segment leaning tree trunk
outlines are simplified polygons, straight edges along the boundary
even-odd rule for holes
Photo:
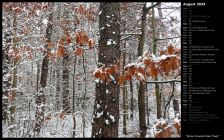
[[[113,137],[118,137],[119,110],[119,85],[114,81],[109,82],[103,81],[96,84],[96,97],[94,105],[93,119],[92,126],[92,137],[106,137],[104,138]],[[119,7],[119,3],[100,3],[100,9],[101,13],[99,16],[99,27],[100,31],[99,48],[99,62],[105,64],[106,67],[113,65],[118,65],[120,56],[120,38]],[[112,75],[116,80],[118,76],[118,73]]]
[[[49,61],[47,53],[48,53],[49,49],[47,43],[44,46],[44,48],[48,51],[44,51],[44,57],[42,63],[40,85],[41,86],[38,93],[37,92],[36,99],[36,111],[35,118],[36,120],[34,130],[35,135],[38,135],[40,132],[41,128],[43,125],[44,120],[45,104],[45,99],[44,88],[46,87],[47,83],[48,69],[48,65]],[[46,32],[46,36],[47,42],[51,42],[52,29],[53,17],[53,11],[51,11],[50,15],[49,15],[47,27]]]

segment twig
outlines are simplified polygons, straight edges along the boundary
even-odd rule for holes
[[[65,66],[64,65],[58,58],[55,58],[59,61],[57,62],[60,62],[62,66],[70,72],[72,76],[76,75],[74,74]]]

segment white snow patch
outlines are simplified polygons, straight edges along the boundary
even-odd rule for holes
[[[163,55],[157,58],[159,61],[164,60],[170,57],[176,57],[176,55]]]
[[[110,38],[107,42],[108,47],[110,45],[111,45],[113,40],[111,39]]]
[[[98,111],[97,114],[96,118],[98,118],[102,116],[103,115],[103,111],[99,113]]]
[[[177,117],[176,119],[175,117],[174,122],[179,123],[180,123],[180,121]]]
[[[42,22],[47,25],[48,21],[46,18],[45,19],[44,18]]]
[[[108,25],[107,23],[106,26],[110,27],[109,23]]]
[[[99,13],[99,16],[102,12],[102,9]]]
[[[97,104],[97,109],[101,107],[99,106],[101,105]]]
[[[152,55],[152,59],[153,61],[157,61],[158,60],[156,56],[153,54]]]
[[[109,120],[106,119],[105,122],[108,126],[109,123]]]
[[[80,29],[76,29],[75,32],[80,32]]]
[[[103,27],[99,30],[102,30],[106,27]]]
[[[144,77],[143,74],[138,72],[137,75],[140,79],[140,81],[146,80],[145,79]]]
[[[98,82],[101,80],[98,79],[94,80],[96,83],[100,83]]]
[[[111,81],[115,81],[115,78],[111,75],[108,76],[113,80]]]
[[[111,32],[114,34],[115,34],[115,32]]]
[[[162,47],[162,50],[165,51],[166,51],[166,47]]]
[[[39,17],[40,15],[40,10],[37,10],[36,13]]]
[[[139,56],[138,58],[139,62],[142,58],[142,56]]]
[[[107,15],[106,17],[109,18],[111,17]]]
[[[115,119],[113,115],[110,115],[110,120],[111,118],[112,122],[115,122]]]
[[[165,60],[167,57],[167,55],[163,55],[158,58],[160,60]]]
[[[146,65],[142,62],[141,62],[137,64],[137,67],[141,67],[144,68],[145,66]]]
[[[135,67],[136,63],[130,63],[128,64],[123,68],[125,69],[126,68],[134,65]]]
[[[106,94],[110,93],[109,92],[108,88],[106,91]]]

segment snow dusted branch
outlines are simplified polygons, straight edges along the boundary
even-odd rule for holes
[[[141,35],[141,32],[140,33],[133,31],[129,33],[121,33],[121,36],[128,35],[123,38],[120,39],[123,40],[124,40],[134,35]],[[139,29],[141,30],[141,28]],[[139,30],[138,28],[137,30]]]
[[[146,82],[147,84],[152,83],[170,83],[181,82],[181,80],[173,79],[172,80],[164,81],[150,81]]]
[[[141,35],[141,33],[128,33],[130,34],[126,34],[124,35],[129,35],[123,38],[121,38],[121,41],[126,39],[134,35]]]
[[[171,39],[180,38],[182,36],[177,36],[175,37],[165,38],[157,39],[157,41],[163,40],[167,40]]]
[[[146,8],[146,11],[148,11],[153,8],[160,4],[162,2],[157,2],[157,3],[151,6]]]
[[[10,70],[8,73],[9,73],[19,66],[20,63],[28,57],[26,56],[23,58],[12,68]]]
[[[141,33],[136,33],[130,32],[132,33],[125,33],[121,34],[121,36],[124,35],[141,35]]]

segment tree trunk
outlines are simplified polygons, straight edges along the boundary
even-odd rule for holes
[[[12,85],[12,89],[10,94],[11,94],[13,98],[12,99],[9,110],[10,112],[10,120],[9,125],[11,126],[15,124],[15,112],[16,108],[15,103],[16,90],[15,89],[17,86],[17,67],[16,65],[19,60],[16,58],[14,58],[13,61],[13,67],[14,67],[11,81]],[[17,45],[17,41],[16,37],[17,31],[17,15],[15,11],[13,11],[13,47],[14,53],[15,51],[17,55],[18,54],[20,53],[18,52],[16,47]],[[10,128],[10,134],[9,134],[12,138],[15,134],[14,135],[15,131],[14,133],[14,127]]]
[[[59,111],[60,109],[60,70],[58,65],[57,64],[56,76],[57,74],[56,80],[57,78],[56,87],[56,103],[55,108],[56,106],[56,111]]]
[[[131,97],[131,101],[130,105],[131,103],[130,107],[131,113],[130,117],[133,122],[134,108],[134,103],[133,90],[133,83],[131,79],[130,81],[130,91]],[[129,55],[129,64],[131,61],[131,55]]]
[[[56,73],[57,75],[56,80],[57,78],[56,85],[56,106],[55,104],[56,111],[59,111],[61,106],[60,101],[60,92],[61,94],[60,89],[61,81],[60,83],[61,79],[60,80],[61,76],[61,73],[60,68],[58,60],[57,63],[56,70],[57,68]],[[58,3],[58,9],[57,20],[60,20],[61,14],[61,4],[63,3]]]
[[[76,113],[75,112],[75,96],[76,92],[75,94],[76,87],[75,89],[76,85],[76,79],[75,81],[76,70],[77,56],[75,55],[74,65],[74,69],[73,82],[73,93],[72,108],[72,112],[73,110],[72,114]],[[76,128],[76,119],[74,114],[73,116],[73,131],[72,136],[74,139],[75,135],[75,131],[74,131]]]
[[[63,81],[63,90],[62,94],[63,98],[63,111],[66,113],[71,113],[70,101],[69,90],[69,69],[68,71],[69,67],[68,69],[69,57],[69,53],[66,46],[65,48],[64,46],[65,52],[65,56],[63,57],[63,61],[62,61],[64,66],[63,71],[63,77],[62,75]],[[68,11],[65,9],[64,8],[65,19],[68,19]],[[69,31],[68,30],[67,26],[65,31]]]
[[[9,120],[8,115],[7,110],[8,112],[8,107],[9,101],[8,103],[8,98],[7,98],[10,92],[11,84],[11,76],[8,76],[11,64],[10,58],[8,56],[9,47],[10,45],[8,44],[12,43],[12,40],[10,36],[12,36],[12,34],[11,32],[7,32],[3,34],[3,38],[6,40],[3,40],[4,43],[2,51],[3,51],[3,61],[2,59],[3,68],[2,89],[2,119],[6,124],[6,120]],[[10,28],[10,25],[9,20],[8,18],[7,26],[9,26],[5,28]]]
[[[45,99],[44,88],[46,87],[47,83],[48,69],[48,65],[49,61],[47,53],[48,53],[49,49],[47,43],[46,43],[44,47],[47,51],[44,51],[44,56],[42,64],[41,73],[40,86],[41,86],[39,91],[36,96],[36,111],[35,118],[36,120],[34,130],[35,135],[39,135],[41,128],[43,125],[44,120],[45,104]],[[52,30],[53,16],[53,12],[52,10],[49,16],[46,32],[46,36],[47,42],[50,42],[51,40]]]
[[[149,105],[148,99],[148,95],[146,98],[146,107],[147,121],[147,126],[149,126],[149,113],[150,109],[148,103]],[[148,89],[148,85],[146,84],[145,92],[147,93]]]
[[[138,101],[139,113],[139,117],[140,133],[140,137],[143,138],[146,136],[146,130],[147,132],[146,125],[146,120],[145,115],[146,117],[145,105],[146,107],[145,102],[145,84],[142,82],[140,82],[138,93]],[[145,2],[142,10],[143,12],[141,23],[141,29],[142,33],[140,37],[138,49],[138,56],[142,56],[143,55],[143,51],[145,40],[146,21],[146,15],[147,13],[146,8],[146,4]]]
[[[63,98],[63,111],[66,113],[70,113],[71,109],[70,111],[70,104],[69,89],[69,73],[68,68],[64,68],[63,71],[63,77],[62,75],[63,83],[63,90],[62,94]],[[63,59],[63,63],[65,67],[69,66],[67,65],[69,60],[68,61],[69,57],[67,50],[66,53]]]
[[[164,23],[162,22],[163,18],[162,10],[161,6],[161,2],[159,5],[158,3],[158,12],[160,24],[159,26],[161,27],[157,30],[159,30],[158,33],[159,38],[164,38],[163,32],[164,34],[166,31],[166,29]],[[163,46],[166,46],[168,44],[168,40],[164,40],[163,39],[162,44],[159,45]]]
[[[173,105],[175,116],[177,113],[181,113],[179,111],[179,105],[178,100],[174,98],[173,101]]]
[[[152,8],[152,26],[153,42],[153,53],[156,57],[157,47],[157,39],[156,35],[157,35],[155,31],[156,30],[156,26],[155,21],[156,23],[155,19],[155,15],[154,8]],[[158,119],[162,117],[161,106],[161,101],[160,88],[158,83],[155,83],[155,91],[156,95],[157,111],[157,117]],[[158,76],[156,76],[155,81],[158,81]],[[153,1],[152,4],[153,6]]]
[[[122,87],[123,93],[123,134],[127,135],[127,93],[126,80],[124,83],[123,89]],[[123,72],[122,72],[124,75],[124,69],[126,61],[125,63],[126,55],[126,54],[124,51],[123,56],[123,63],[122,68],[123,66]]]
[[[107,138],[112,137],[118,137],[119,110],[119,85],[116,84],[116,81],[113,81],[106,83],[106,81],[103,81],[96,84],[96,97],[94,107],[92,129],[92,137],[103,137]],[[114,64],[117,65],[119,64],[120,52],[120,26],[119,19],[120,19],[119,3],[100,3],[100,9],[101,13],[99,16],[99,27],[100,31],[99,48],[99,62],[105,64],[106,67]],[[113,74],[114,79],[117,79],[118,74]],[[111,41],[109,45],[108,41]],[[104,29],[100,28],[104,27]]]
[[[87,82],[86,71],[86,67],[85,63],[86,65],[85,53],[84,51],[83,58],[83,65],[84,79],[84,95],[82,103],[82,107],[85,112],[86,110],[85,103],[86,99],[87,89]],[[85,117],[85,113],[82,114],[83,128],[83,138],[85,138],[85,130],[86,124]]]

